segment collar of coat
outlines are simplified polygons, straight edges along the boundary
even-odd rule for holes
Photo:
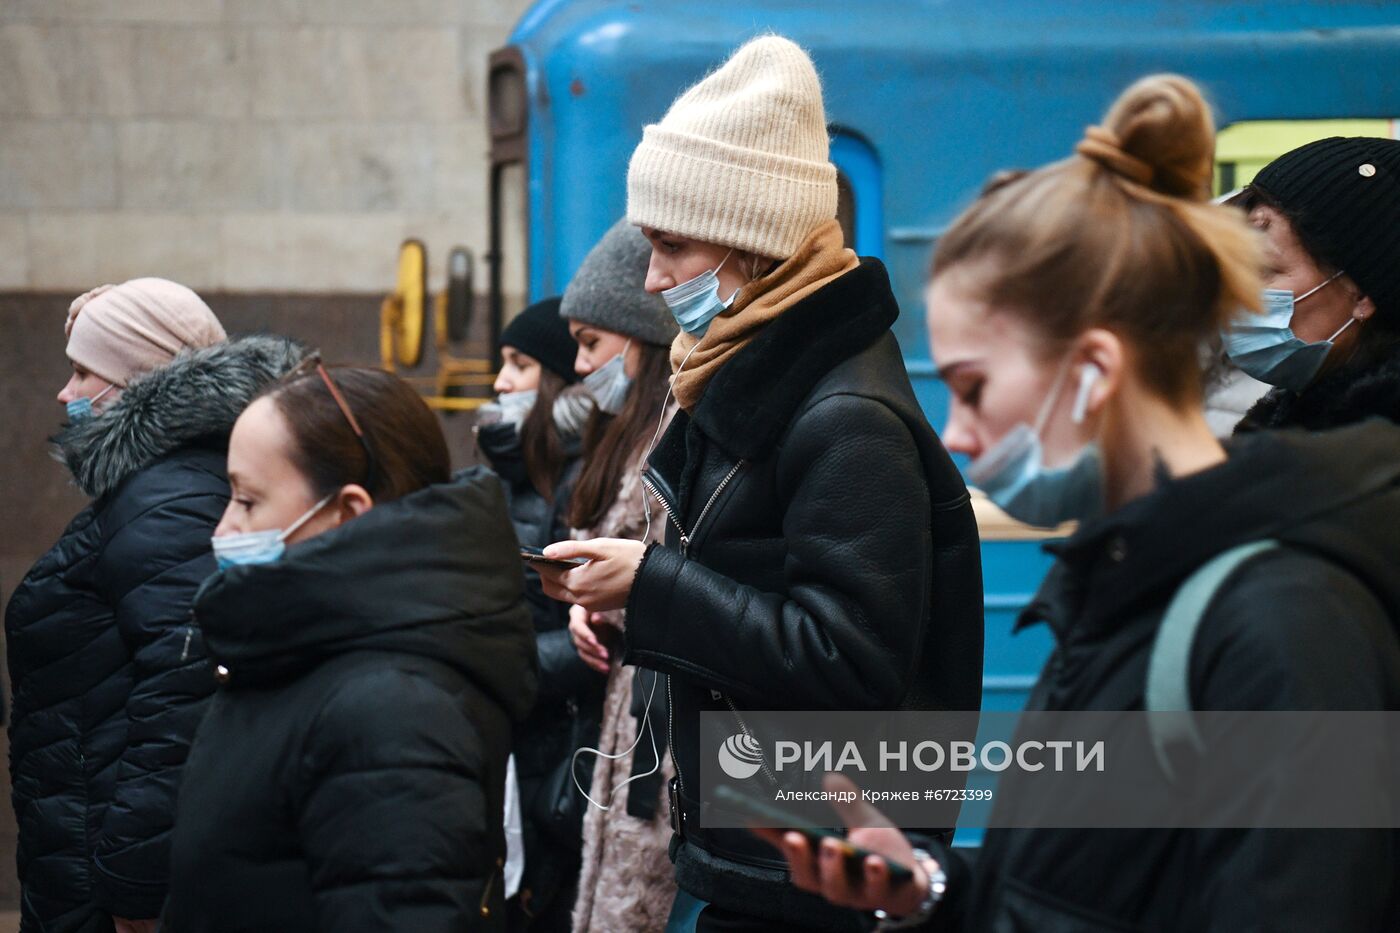
[[[205,348],[181,352],[171,363],[133,379],[114,403],[85,421],[67,426],[54,437],[54,457],[67,465],[79,487],[90,497],[97,498],[119,486],[127,477],[181,447],[210,440],[225,445],[236,418],[266,384],[297,365],[305,350],[288,338],[259,335],[227,341]]]
[[[1290,427],[1319,430],[1351,424],[1375,415],[1400,424],[1400,352],[1376,362],[1345,366],[1324,376],[1301,393],[1275,388],[1254,404],[1236,431]]]
[[[1099,519],[1084,524],[1068,539],[1045,548],[1059,558],[1029,606],[1018,616],[1017,629],[1043,620],[1062,641],[1071,629],[1083,633],[1108,632],[1147,609],[1161,609],[1191,572],[1225,549],[1269,538],[1328,560],[1351,571],[1384,601],[1389,611],[1400,616],[1400,581],[1393,572],[1393,555],[1400,546],[1400,427],[1376,419],[1326,432],[1264,431],[1237,437],[1229,443],[1227,462],[1191,475],[1166,479],[1152,492]]]
[[[711,379],[690,421],[729,454],[739,459],[760,459],[775,446],[802,403],[822,378],[838,365],[868,348],[891,328],[899,314],[885,267],[879,260],[866,257],[854,268],[776,318]]]

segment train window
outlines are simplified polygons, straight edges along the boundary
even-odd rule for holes
[[[524,308],[529,290],[527,262],[528,258],[526,174],[524,162],[511,162],[497,166],[499,203],[498,207],[499,239],[497,246],[500,267],[501,297],[501,324],[505,324]]]
[[[843,232],[845,246],[854,249],[856,241],[855,229],[856,207],[854,190],[846,174],[838,170],[837,177],[838,196],[837,213],[837,219]]]
[[[1372,136],[1400,138],[1400,119],[1323,119],[1319,120],[1270,120],[1248,121],[1233,124],[1218,133],[1216,147],[1215,193],[1219,195],[1233,191],[1250,183],[1259,170],[1278,156],[1307,143],[1332,136]]]

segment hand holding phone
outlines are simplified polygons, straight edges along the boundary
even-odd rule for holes
[[[570,569],[588,563],[588,558],[576,558],[566,559],[545,557],[541,548],[528,546],[520,546],[520,558],[527,563],[549,566],[564,569]]]
[[[879,859],[885,864],[892,885],[902,885],[914,877],[910,867],[878,853],[854,844],[841,831],[816,826],[766,801],[753,798],[725,785],[721,785],[714,790],[715,800],[725,808],[745,815],[769,825],[778,824],[783,828],[774,832],[797,832],[806,839],[814,854],[819,852],[824,839],[832,839],[842,856],[844,869],[852,884],[858,884],[864,876],[865,861],[869,856]],[[761,835],[768,837],[767,831]]]

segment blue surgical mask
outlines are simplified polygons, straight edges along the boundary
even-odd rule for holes
[[[284,530],[273,529],[212,537],[211,541],[219,570],[224,570],[236,565],[269,564],[278,561],[286,551],[285,541],[333,499],[337,493],[332,493],[318,502]]]
[[[1232,364],[1252,377],[1268,384],[1300,392],[1313,381],[1333,347],[1335,339],[1356,320],[1351,318],[1327,340],[1309,343],[1298,338],[1290,328],[1296,305],[1339,277],[1343,273],[1339,272],[1295,299],[1291,290],[1267,289],[1263,292],[1264,311],[1260,314],[1245,314],[1235,320],[1223,337],[1223,347]]]
[[[599,409],[606,414],[615,415],[620,412],[625,402],[632,381],[625,371],[625,357],[630,344],[630,339],[620,353],[605,364],[586,376],[583,380],[584,388],[593,398]]]
[[[969,466],[967,478],[1012,518],[1033,526],[1051,528],[1068,521],[1084,521],[1101,515],[1104,507],[1103,481],[1100,450],[1095,442],[1087,443],[1066,466],[1051,468],[1045,467],[1040,435],[1060,393],[1067,370],[1063,370],[1038,414],[1035,427],[1022,422]],[[1082,423],[1086,414],[1089,393],[1102,375],[1096,366],[1085,364],[1081,370],[1081,380],[1071,415],[1074,424]]]
[[[94,413],[93,403],[100,399],[114,388],[114,384],[109,383],[107,387],[93,397],[79,397],[66,404],[66,411],[69,422],[75,425],[92,417]]]
[[[726,300],[720,300],[718,273],[733,252],[732,248],[716,269],[706,271],[685,282],[661,292],[661,296],[681,329],[694,336],[700,336],[706,331],[711,321],[730,306],[737,294],[737,290]]]

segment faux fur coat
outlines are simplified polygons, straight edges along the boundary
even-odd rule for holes
[[[58,542],[31,569],[9,602],[5,620],[14,704],[10,735],[10,764],[17,824],[22,927],[53,932],[111,930],[111,916],[138,919],[156,917],[166,894],[175,796],[188,747],[215,684],[189,610],[196,589],[215,569],[209,541],[229,499],[225,449],[232,424],[258,389],[299,361],[301,349],[282,338],[251,337],[181,354],[170,364],[131,381],[117,400],[89,420],[69,426],[56,439],[56,453],[93,502],[73,519]]]
[[[664,930],[676,892],[673,868],[668,853],[671,831],[664,789],[675,771],[666,744],[665,679],[654,672],[615,664],[610,672],[603,707],[601,731],[590,794],[594,800],[609,807],[605,812],[590,803],[583,822],[583,860],[573,924],[574,933],[657,933]],[[618,498],[600,526],[576,537],[618,537],[640,539],[647,530],[639,463],[621,479]],[[664,530],[664,518],[654,504],[649,540],[657,540]],[[617,787],[636,772],[650,771],[653,765],[659,766],[659,774]],[[637,715],[649,699],[654,701],[644,729]],[[606,614],[620,628],[626,626],[623,611]],[[633,800],[633,795],[644,792],[659,799]],[[654,748],[660,752],[661,762],[656,763]],[[639,686],[647,695],[634,696]]]

